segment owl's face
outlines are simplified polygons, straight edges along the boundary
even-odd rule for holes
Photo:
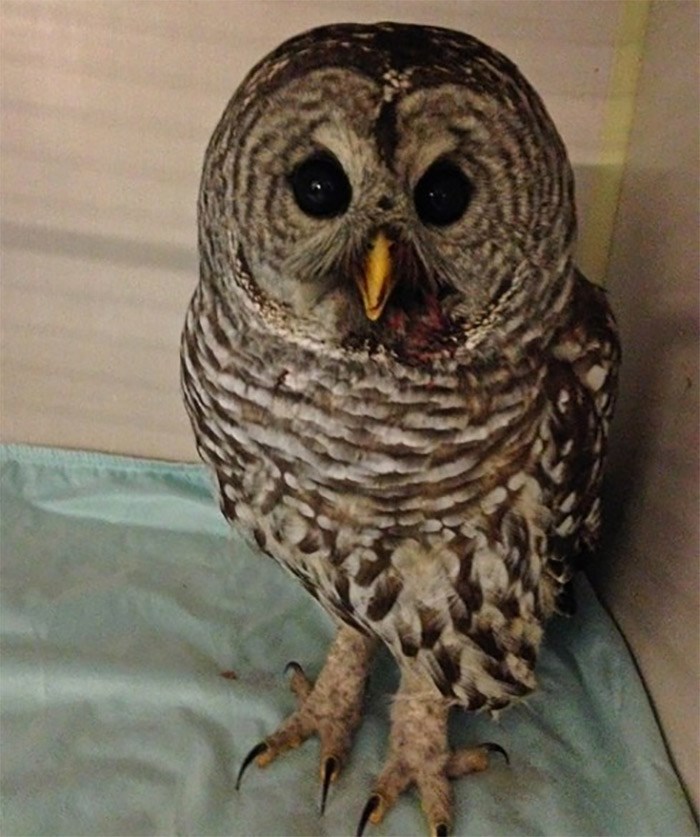
[[[533,317],[551,296],[552,288],[570,268],[575,226],[572,176],[563,146],[537,95],[507,59],[469,36],[438,29],[386,24],[376,26],[334,26],[315,30],[284,44],[254,69],[229,104],[207,151],[200,203],[201,236],[219,266],[243,262],[261,297],[289,316],[311,323],[318,339],[334,344],[367,337],[391,346],[412,333],[432,332],[431,345],[444,348],[440,333],[497,326],[526,301]],[[203,271],[215,260],[203,258]]]

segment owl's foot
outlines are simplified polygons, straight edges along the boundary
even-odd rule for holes
[[[330,784],[337,779],[349,753],[354,733],[361,719],[365,685],[375,642],[351,628],[343,626],[338,633],[330,650],[325,664],[315,683],[309,680],[298,663],[290,663],[286,668],[292,672],[290,686],[297,699],[298,707],[277,730],[253,748],[245,758],[240,768],[236,785],[238,790],[245,770],[254,761],[260,767],[265,767],[285,751],[297,747],[313,734],[317,734],[321,742],[320,774],[322,783],[320,808],[323,813]]]
[[[489,742],[471,748],[449,751],[447,744],[447,727],[448,705],[439,698],[415,698],[400,692],[393,707],[388,758],[361,816],[357,831],[358,837],[362,835],[368,822],[376,825],[381,822],[402,792],[415,785],[420,796],[422,807],[428,821],[431,837],[447,837],[452,823],[452,794],[450,780],[487,769],[491,752],[501,753],[508,763],[507,753],[501,746]]]

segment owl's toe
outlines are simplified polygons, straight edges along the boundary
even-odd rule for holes
[[[491,742],[485,742],[473,747],[452,751],[449,756],[445,770],[446,774],[449,778],[454,779],[476,772],[480,772],[487,769],[489,765],[489,753],[499,753],[509,766],[510,760],[507,752],[501,745]]]
[[[440,764],[427,761],[420,768],[399,756],[389,759],[375,785],[374,791],[363,810],[357,831],[358,837],[362,835],[368,823],[379,824],[401,794],[413,784],[417,787],[424,812],[428,821],[431,837],[447,835],[452,818],[452,801],[450,783],[446,772]]]
[[[306,675],[301,665],[295,661],[290,661],[285,667],[285,674],[292,673],[290,680],[290,688],[300,704],[306,699],[313,688],[313,682]]]
[[[362,835],[368,823],[376,824],[380,822],[402,793],[412,786],[416,788],[428,824],[430,837],[446,837],[452,827],[453,815],[452,780],[468,774],[487,770],[492,754],[501,755],[508,763],[508,755],[500,745],[488,742],[469,748],[451,750],[448,745],[447,732],[449,702],[426,696],[424,692],[413,693],[409,683],[407,689],[402,687],[392,708],[392,722],[387,759],[360,818],[357,834]]]
[[[375,785],[374,791],[368,800],[362,812],[356,833],[358,837],[362,837],[368,823],[375,825],[379,824],[401,794],[411,785],[416,785],[428,824],[430,837],[447,837],[452,823],[452,796],[450,780],[488,769],[491,752],[500,753],[509,764],[508,754],[500,745],[489,742],[483,744],[450,752],[445,760],[426,759],[419,763],[399,757],[390,758]]]
[[[321,745],[320,772],[321,783],[320,812],[324,812],[331,784],[336,781],[349,754],[354,733],[361,720],[365,681],[375,642],[345,627],[339,633],[332,647],[325,665],[317,680],[311,681],[297,662],[289,662],[284,671],[291,673],[290,687],[297,700],[297,707],[278,729],[253,748],[243,760],[236,785],[237,790],[246,770],[253,761],[260,767],[265,767],[287,750],[297,747],[311,736],[318,735]]]

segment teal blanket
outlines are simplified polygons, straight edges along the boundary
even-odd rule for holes
[[[320,668],[333,631],[330,622],[310,597],[269,559],[259,556],[224,526],[204,468],[82,453],[7,446],[1,455],[2,641],[2,834],[7,835],[336,835],[353,833],[386,747],[390,693],[398,681],[393,660],[381,655],[372,674],[367,713],[348,767],[332,790],[326,815],[318,816],[318,744],[311,741],[266,769],[251,767],[239,792],[234,791],[236,770],[248,749],[278,724],[295,705],[282,672],[288,660],[299,660],[313,676]],[[579,615],[552,622],[539,667],[540,691],[496,720],[457,713],[452,731],[454,743],[497,741],[511,753],[510,768],[497,759],[489,771],[456,782],[456,835],[645,835],[697,834],[693,818],[669,761],[647,698],[625,644],[585,581],[578,586]],[[405,795],[381,826],[368,828],[367,835],[424,835],[426,826],[414,796]]]

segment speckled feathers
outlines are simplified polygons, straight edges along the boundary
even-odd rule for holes
[[[440,29],[384,24],[374,27],[347,25],[316,29],[284,44],[253,69],[229,104],[207,150],[200,199],[201,278],[188,312],[182,343],[182,383],[200,454],[216,471],[224,514],[264,551],[293,573],[333,617],[385,642],[401,667],[453,702],[472,708],[500,708],[534,688],[534,666],[543,628],[579,556],[595,547],[600,523],[599,492],[619,357],[615,327],[603,293],[575,272],[573,179],[563,146],[539,98],[510,61],[471,37]],[[323,152],[341,165],[353,192],[347,212],[321,220],[304,214],[295,203],[289,177],[302,160]],[[422,222],[415,205],[415,184],[436,160],[447,160],[467,175],[475,192],[462,218],[442,228]],[[375,323],[365,317],[355,281],[376,232],[386,230],[404,260],[386,309]]]

